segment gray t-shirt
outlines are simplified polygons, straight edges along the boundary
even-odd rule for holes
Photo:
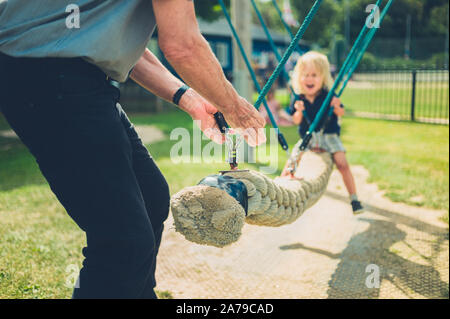
[[[0,0],[0,52],[14,57],[80,57],[102,69],[105,73],[116,81],[123,82],[127,79],[129,73],[143,53],[156,26],[151,0]],[[76,8],[79,8],[79,29],[77,25]],[[70,6],[74,4],[78,7]]]

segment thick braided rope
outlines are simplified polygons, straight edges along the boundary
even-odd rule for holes
[[[246,185],[248,193],[248,213],[246,217],[243,207],[232,197],[222,190],[207,186],[201,185],[186,188],[173,196],[171,202],[171,207],[176,230],[184,235],[186,239],[201,244],[223,247],[238,240],[245,220],[248,224],[276,227],[292,223],[296,220],[322,196],[326,189],[333,165],[331,157],[328,153],[317,154],[308,152],[303,155],[301,167],[297,170],[297,176],[303,180],[297,180],[282,178],[270,179],[261,173],[253,171],[243,172],[230,172],[225,174],[242,181]]]

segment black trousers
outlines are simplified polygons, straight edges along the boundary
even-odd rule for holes
[[[157,298],[154,292],[156,259],[163,229],[163,223],[168,216],[170,195],[167,182],[144,146],[122,108],[118,103],[120,91],[109,83],[105,74],[98,68],[78,58],[69,59],[47,58],[13,58],[0,53],[0,108],[10,125],[33,155],[51,188],[70,216],[87,235],[87,247],[83,248],[84,261],[79,277],[79,288],[74,289],[73,298]]]

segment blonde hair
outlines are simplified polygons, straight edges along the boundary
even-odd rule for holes
[[[300,78],[302,75],[306,66],[309,65],[313,65],[317,69],[318,73],[322,76],[323,80],[323,88],[327,88],[325,89],[330,90],[333,84],[333,79],[331,75],[330,69],[330,65],[328,59],[325,55],[315,51],[309,51],[303,55],[299,58],[293,71],[291,77],[291,84],[296,94],[302,94],[300,83]]]

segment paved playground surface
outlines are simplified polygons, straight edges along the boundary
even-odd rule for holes
[[[439,219],[445,212],[410,206],[389,201],[374,184],[367,183],[368,173],[363,167],[355,166],[353,170],[359,190],[359,194],[367,209],[364,214],[353,216],[341,178],[337,170],[333,172],[327,191],[321,200],[293,224],[276,228],[245,225],[239,241],[222,249],[194,244],[185,240],[183,236],[175,231],[171,216],[167,221],[158,258],[157,277],[157,290],[170,292],[174,298],[448,298],[449,276],[449,248],[448,225]],[[375,287],[377,282],[374,268],[379,270],[379,288]]]

